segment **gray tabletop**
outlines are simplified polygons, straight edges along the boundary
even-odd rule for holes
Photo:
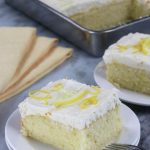
[[[5,124],[9,116],[17,107],[20,102],[26,97],[29,90],[39,88],[43,86],[48,82],[54,80],[60,79],[66,77],[74,79],[89,84],[96,84],[93,77],[93,72],[96,65],[101,59],[102,58],[95,58],[85,53],[61,39],[51,32],[34,21],[15,10],[6,5],[3,0],[0,0],[0,26],[33,26],[37,28],[38,30],[39,35],[43,35],[51,37],[56,37],[60,39],[60,45],[74,48],[74,53],[73,57],[52,72],[36,83],[18,95],[12,98],[5,102],[0,104],[0,150],[8,150],[8,149],[5,143],[4,132]],[[140,144],[138,144],[147,150],[150,150],[150,108],[148,107],[144,107],[134,106],[130,104],[126,104],[133,110],[134,110],[138,117],[140,121],[141,125],[141,137]]]

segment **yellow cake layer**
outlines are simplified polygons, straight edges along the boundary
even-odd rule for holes
[[[41,141],[41,142],[49,144],[61,150],[102,150],[102,148],[106,145],[110,144],[112,142],[119,136],[122,126],[120,118],[120,109],[121,108],[117,107],[116,108],[108,112],[104,116],[100,118],[96,121],[91,124],[90,127],[80,130],[66,126],[57,122],[50,120],[46,117],[38,116],[28,116],[23,119],[22,120],[22,133],[26,136],[28,136],[37,140]]]
[[[98,7],[92,6],[94,7],[90,9],[86,9],[88,10],[81,13],[73,14],[75,15],[71,16],[69,17],[71,18],[79,24],[84,27],[90,29],[94,30],[105,29],[118,25],[124,23],[128,21],[130,17],[130,12],[129,14],[131,7],[130,9],[131,4],[131,0],[124,0],[121,2],[109,3],[104,5],[96,6]]]
[[[137,19],[141,17],[148,16],[150,15],[150,1],[143,0],[143,3],[142,0],[133,0],[133,9],[132,7],[133,10],[132,15],[133,19]]]
[[[144,93],[146,94],[150,94],[150,73],[146,72],[145,70],[137,69],[130,67],[126,65],[115,62],[114,62],[110,64],[107,64],[107,70],[106,72],[108,80],[114,84],[115,85],[119,87],[125,88],[131,90]]]

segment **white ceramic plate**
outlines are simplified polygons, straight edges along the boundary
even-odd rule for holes
[[[6,138],[6,143],[9,150],[13,150],[7,141],[7,140]],[[138,144],[140,140],[140,137],[135,144],[135,145],[139,145]]]
[[[18,110],[16,110],[9,118],[6,124],[5,131],[5,135],[7,142],[12,149],[17,150],[54,150],[56,150],[48,145],[38,142],[33,140],[29,138],[24,137],[20,132],[20,115]],[[118,140],[117,139],[117,143],[121,143],[128,144],[137,145],[139,141],[140,137],[140,125],[139,121],[137,117],[132,110],[125,105],[122,104],[121,109],[121,115],[123,123],[123,130]]]
[[[7,141],[6,135],[5,137],[5,141],[7,146],[9,150],[13,150]]]
[[[117,90],[119,90],[119,96],[121,100],[126,102],[138,105],[146,106],[150,106],[150,96],[148,95],[144,95],[146,94],[139,93],[125,89],[121,88]],[[101,87],[110,89],[113,88],[117,88],[109,82],[106,78],[106,73],[105,75],[106,69],[105,65],[103,61],[101,61],[97,66],[94,72],[94,77],[97,84]]]

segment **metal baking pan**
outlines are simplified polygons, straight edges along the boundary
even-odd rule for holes
[[[106,48],[111,44],[115,42],[120,38],[125,35],[131,32],[135,32],[150,33],[150,17],[146,17],[136,20],[130,22],[110,29],[101,31],[95,31],[89,30],[79,25],[75,22],[69,18],[65,16],[59,12],[41,2],[37,0],[6,0],[7,3],[17,9],[23,12],[47,27],[48,28],[61,36],[68,41],[85,51],[97,57],[102,56]]]

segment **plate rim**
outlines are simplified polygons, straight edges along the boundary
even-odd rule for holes
[[[131,111],[133,110],[129,108],[129,107],[122,103],[121,106],[122,109],[125,109],[131,112],[132,112],[132,116],[136,119],[137,122],[138,120],[138,126],[137,124],[138,128],[138,136],[133,143],[133,145],[136,145],[136,147],[139,143],[141,135],[141,126],[139,120],[137,116],[134,112],[135,111]],[[5,137],[6,141],[12,149],[17,150],[12,144],[12,143],[8,137],[7,132],[7,128],[9,123],[14,115],[16,115],[19,111],[19,109],[16,109],[9,117],[6,123],[5,128]]]
[[[134,100],[134,102],[131,100],[129,100],[125,98],[120,96],[120,94],[119,95],[119,99],[124,102],[125,102],[139,106],[145,106],[149,107],[150,105],[150,101],[149,103],[145,103],[135,102]],[[104,67],[105,65],[104,61],[102,59],[96,66],[94,70],[94,79],[96,83],[96,84],[100,86],[100,85],[97,80],[97,76],[96,78],[97,75],[96,75],[98,71],[98,69]],[[126,89],[120,88],[120,89],[116,87],[105,78],[104,80],[108,82],[111,86],[111,88],[115,88],[116,89],[121,93],[125,93],[121,90],[131,91],[130,92],[139,94],[140,95],[144,95],[149,97],[150,99],[150,96],[147,95],[139,92],[140,93],[136,92]]]
[[[5,141],[6,145],[9,150],[13,150],[9,144],[8,140],[7,142],[7,137],[5,135]]]

